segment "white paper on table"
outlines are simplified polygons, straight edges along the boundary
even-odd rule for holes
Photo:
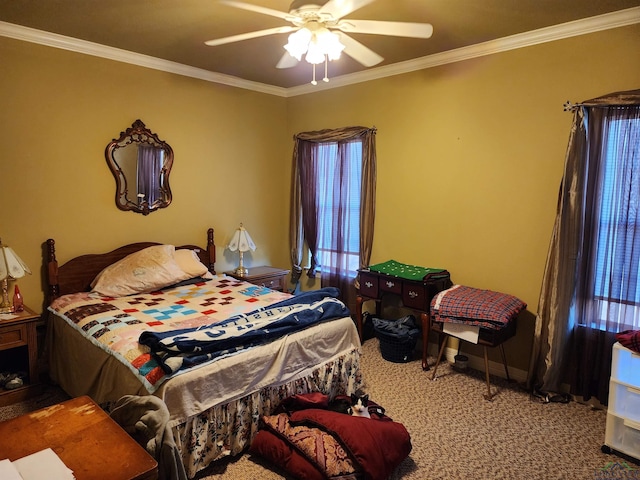
[[[43,479],[52,480],[74,480],[73,471],[68,468],[51,448],[48,448],[14,461],[13,463],[21,475],[23,480],[39,480]]]
[[[0,461],[0,479],[5,480],[23,480],[19,472],[13,463],[10,460],[6,459]]]
[[[443,332],[449,335],[452,335],[463,340],[476,344],[478,343],[480,326],[476,325],[472,325],[457,323],[443,322]]]

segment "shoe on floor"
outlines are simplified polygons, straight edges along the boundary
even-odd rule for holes
[[[7,381],[4,386],[5,389],[10,390],[18,388],[24,386],[24,382],[26,375],[22,372],[18,372],[20,373],[11,374],[9,379]]]

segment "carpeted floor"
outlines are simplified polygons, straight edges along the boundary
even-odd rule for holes
[[[602,454],[601,448],[605,432],[606,412],[576,402],[543,404],[520,386],[492,376],[492,386],[499,391],[491,402],[484,400],[486,385],[482,372],[470,370],[466,373],[458,373],[449,366],[439,367],[437,380],[431,381],[431,373],[422,371],[420,359],[404,364],[389,363],[380,356],[377,340],[371,339],[363,345],[362,367],[370,398],[384,407],[391,418],[404,424],[412,436],[413,451],[390,478],[406,480],[447,479],[565,479],[569,480],[603,478],[595,476],[611,462],[627,462],[632,469],[640,469],[638,465],[614,455]],[[200,480],[265,479],[281,479],[287,477],[267,469],[247,454],[238,459],[211,467],[199,476]]]
[[[392,480],[459,479],[587,479],[602,478],[610,462],[625,462],[632,470],[640,470],[640,466],[631,459],[601,453],[601,446],[604,439],[606,412],[576,402],[543,404],[517,384],[510,384],[501,379],[492,377],[493,388],[499,391],[491,402],[484,400],[483,395],[486,391],[483,373],[471,370],[460,374],[447,365],[439,367],[437,380],[431,381],[431,372],[423,372],[418,359],[406,364],[397,364],[385,361],[380,355],[377,340],[367,340],[363,347],[362,368],[370,398],[384,407],[390,417],[406,426],[412,437],[413,451],[392,476]],[[288,477],[246,454],[236,458],[214,464],[197,476],[198,480],[282,479]],[[51,387],[41,396],[18,405],[0,408],[0,420],[63,400],[65,395]],[[634,471],[634,478],[640,478],[640,471]]]

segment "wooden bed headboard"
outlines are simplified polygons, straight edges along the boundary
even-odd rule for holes
[[[49,305],[57,297],[66,294],[91,290],[90,284],[97,275],[106,267],[120,260],[130,254],[148,247],[162,244],[155,242],[142,242],[125,245],[107,253],[97,254],[88,254],[76,257],[59,266],[55,254],[55,242],[52,238],[46,241],[45,267],[47,275],[47,301]],[[208,268],[211,273],[215,274],[215,255],[214,232],[213,228],[209,228],[207,232],[207,244],[206,248],[193,245],[176,246],[176,250],[186,248],[196,251],[202,263]]]

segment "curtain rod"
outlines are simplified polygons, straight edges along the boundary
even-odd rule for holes
[[[572,103],[572,102],[568,100],[563,105],[563,109],[565,112],[570,111],[568,112],[573,112],[583,105],[584,104],[578,103]]]
[[[640,89],[628,91],[616,92],[592,99],[584,101],[580,103],[573,103],[569,100],[563,104],[564,111],[574,111],[580,107],[584,106],[591,107],[621,107],[635,105],[640,105]]]

